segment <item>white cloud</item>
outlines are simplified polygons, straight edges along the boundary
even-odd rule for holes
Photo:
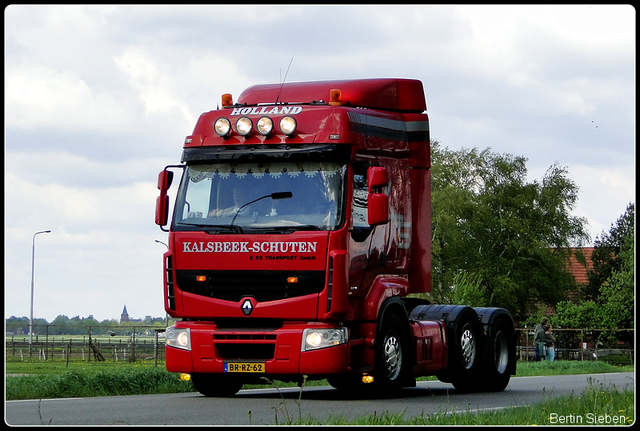
[[[20,178],[12,174],[5,174],[5,199],[12,204],[5,211],[6,220],[16,227],[43,222],[61,229],[86,231],[96,226],[107,226],[111,229],[128,230],[133,229],[132,220],[139,220],[140,215],[147,213],[150,221],[152,220],[156,191],[156,183],[135,183],[120,187],[96,188],[67,187],[54,182],[48,183],[31,183],[27,177]]]
[[[571,166],[571,177],[580,188],[580,193],[576,213],[587,218],[589,221],[592,240],[604,231],[608,232],[612,224],[625,212],[627,204],[635,201],[635,169],[631,160],[614,168],[608,168],[596,166],[576,165]]]
[[[61,71],[39,64],[7,65],[5,72],[6,91],[5,98],[6,111],[5,118],[7,127],[23,129],[49,129],[68,132],[90,130],[101,133],[108,133],[114,129],[122,128],[130,114],[123,103],[106,92],[97,93],[72,70]]]
[[[21,152],[12,151],[5,154],[5,175],[12,175],[33,184],[57,184],[68,188],[100,189],[129,185],[140,181],[155,182],[158,173],[165,165],[175,163],[175,159],[156,157],[136,158],[130,157],[123,160],[108,160],[76,154],[65,151],[34,152],[26,150]],[[179,155],[179,143],[175,153]]]
[[[195,117],[189,110],[188,105],[174,94],[173,89],[173,83],[170,76],[164,68],[149,57],[145,50],[138,47],[130,47],[122,55],[114,57],[114,60],[119,69],[127,76],[129,83],[137,93],[146,110],[146,117],[160,111],[165,112],[175,106],[187,119],[191,120]]]

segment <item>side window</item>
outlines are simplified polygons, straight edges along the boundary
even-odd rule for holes
[[[352,211],[353,217],[353,228],[369,228],[368,222],[367,199],[368,190],[367,183],[367,177],[366,172],[362,173],[356,172],[354,176],[353,201]]]
[[[183,220],[190,219],[207,217],[209,205],[211,184],[212,183],[211,178],[206,178],[203,174],[192,176],[196,172],[190,171],[190,175],[189,179],[190,183],[185,196],[185,204],[183,208],[182,217]]]
[[[367,206],[368,196],[367,170],[370,165],[369,163],[355,163],[354,168],[353,197],[352,206],[352,215],[353,223],[352,238],[358,242],[364,241],[372,231],[372,227],[368,223],[368,204]]]

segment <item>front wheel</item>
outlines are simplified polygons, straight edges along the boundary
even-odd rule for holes
[[[243,383],[238,380],[222,374],[196,373],[191,375],[191,379],[197,391],[208,397],[226,397],[235,395],[242,387]]]
[[[404,384],[408,370],[408,366],[411,362],[409,356],[408,345],[403,325],[401,319],[397,316],[392,314],[384,317],[376,342],[375,382],[379,388],[393,391],[401,389]]]

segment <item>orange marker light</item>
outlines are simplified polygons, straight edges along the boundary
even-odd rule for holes
[[[196,281],[201,282],[207,281],[206,280],[206,276],[202,275],[198,276],[196,276]]]
[[[337,89],[334,89],[330,90],[330,98],[329,105],[334,106],[339,106],[342,104],[341,99],[341,90]]]
[[[288,277],[287,280],[288,283],[298,283],[298,277]]]
[[[232,95],[228,93],[226,93],[222,95],[222,106],[225,107],[233,105],[233,102]]]

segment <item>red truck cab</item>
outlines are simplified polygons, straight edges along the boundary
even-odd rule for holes
[[[408,79],[367,79],[260,85],[246,89],[235,104],[230,94],[222,96],[222,108],[202,114],[184,144],[181,165],[167,167],[159,176],[156,222],[162,227],[168,224],[169,200],[167,193],[175,169],[183,169],[169,228],[169,249],[165,255],[165,310],[180,321],[167,330],[166,363],[168,371],[190,373],[197,389],[205,395],[232,395],[246,383],[260,381],[260,377],[292,381],[325,378],[335,387],[357,387],[369,381],[386,390],[415,385],[415,376],[434,374],[464,390],[486,386],[501,391],[515,371],[515,335],[510,314],[504,309],[483,309],[482,314],[466,306],[433,306],[416,295],[431,291],[431,225],[429,124],[422,82]],[[500,383],[488,383],[481,377],[488,366]]]

